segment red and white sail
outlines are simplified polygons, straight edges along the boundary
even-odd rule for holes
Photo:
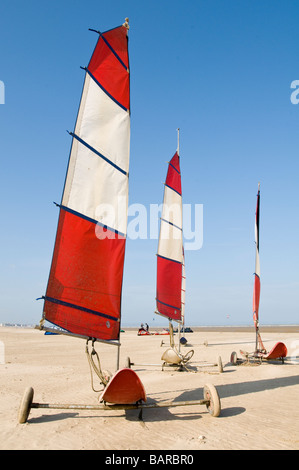
[[[255,228],[255,232],[256,254],[255,267],[254,280],[253,303],[253,318],[255,327],[258,331],[259,323],[259,313],[260,291],[260,272],[259,249],[259,230],[260,208],[260,183],[258,186],[257,203],[256,207]]]
[[[183,247],[182,216],[182,200],[181,177],[179,155],[177,151],[169,163],[164,192],[164,196],[157,257],[157,283],[156,304],[157,312],[171,320],[182,322],[182,281]]]
[[[128,25],[126,24],[100,34],[88,66],[85,69],[85,81],[75,128],[72,137],[72,143],[64,190],[61,204],[54,252],[44,304],[44,319],[67,330],[72,333],[105,340],[118,339],[120,330],[121,296],[127,225],[129,157],[130,135],[130,98],[128,44]]]

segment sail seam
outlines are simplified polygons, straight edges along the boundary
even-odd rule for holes
[[[85,70],[94,81],[102,90],[106,95],[110,97],[113,101],[125,111],[127,112],[129,110],[117,100],[107,91],[93,75],[88,69],[89,68],[85,68]]]
[[[170,162],[169,165],[170,166],[180,175],[181,173],[176,169],[178,168],[175,168]]]
[[[125,234],[113,228],[87,216],[86,216],[83,214],[65,206],[60,204],[55,204],[59,207],[67,212],[68,212],[76,216],[95,224],[95,225],[99,225],[109,230],[114,233],[123,237],[125,237]]]
[[[171,222],[161,217],[161,221],[163,221],[182,231],[182,228]]]
[[[172,187],[168,185],[165,183],[165,186],[177,193],[177,194],[181,196],[183,195]]]
[[[158,300],[156,301],[168,307],[173,308],[176,310],[177,310],[181,311],[181,307],[177,307],[166,303],[161,301],[157,298],[156,300]]]
[[[104,36],[104,34],[112,30],[118,28],[112,28],[111,30],[107,31],[105,31],[105,33],[101,33],[100,31],[93,29],[88,28],[90,29],[88,30],[95,32],[99,34],[99,35],[104,41],[111,51],[119,61],[123,67],[127,70],[128,70],[128,68],[116,52]]]
[[[166,260],[176,262],[174,263],[182,264],[182,262],[180,261],[175,260],[170,258],[168,258],[159,254],[156,255],[161,258]]]
[[[113,316],[89,309],[85,307],[79,306],[78,305],[67,302],[50,297],[46,296],[42,297],[47,301],[57,304],[67,307],[76,309],[88,313],[106,318],[114,321],[118,321],[118,318]]]
[[[110,160],[102,154],[99,152],[93,147],[86,142],[78,136],[72,132],[70,132],[70,135],[73,137],[90,150],[105,161],[111,165],[116,169],[126,176],[128,176],[128,173]]]
[[[111,51],[113,53],[120,63],[125,69],[126,70],[128,70],[128,68],[117,53],[116,52],[107,40],[103,35],[103,34],[99,32],[100,36],[104,41]]]

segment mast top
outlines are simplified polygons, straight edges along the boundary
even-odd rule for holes
[[[128,31],[129,29],[129,19],[127,16],[125,19],[125,23],[123,23],[123,27],[124,25],[127,29]]]
[[[180,130],[179,127],[177,130],[178,134],[178,138],[177,151],[178,156],[179,154],[179,134]]]
[[[258,184],[258,191],[260,191],[260,181]]]

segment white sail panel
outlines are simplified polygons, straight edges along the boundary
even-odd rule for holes
[[[77,160],[72,179],[67,202],[64,196],[62,204],[75,211],[98,222],[122,233],[126,235],[127,227],[128,184],[128,178],[111,165],[103,160],[92,151],[74,139],[73,142],[73,149],[76,154]]]
[[[182,229],[182,199],[181,195],[169,187],[165,186],[163,206],[162,213],[162,219],[167,221],[173,224]]]
[[[158,247],[158,255],[178,262],[182,263],[182,231],[177,227],[166,222],[162,218],[160,228],[160,237]]]
[[[81,106],[75,130],[70,159],[68,175],[62,201],[62,205],[126,235],[127,227],[128,181],[130,126],[130,115],[108,97],[87,73],[84,88],[82,101],[86,106]],[[111,137],[117,135],[117,139]]]
[[[129,170],[130,126],[130,119],[129,112],[125,110],[109,97],[90,76],[86,74],[81,107],[79,112],[75,130],[75,134],[77,135],[115,164],[126,172],[130,171]],[[114,136],[117,135],[117,140]]]

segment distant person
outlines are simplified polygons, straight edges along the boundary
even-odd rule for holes
[[[149,325],[146,323],[145,322],[146,328],[145,327],[146,331],[149,331]]]

